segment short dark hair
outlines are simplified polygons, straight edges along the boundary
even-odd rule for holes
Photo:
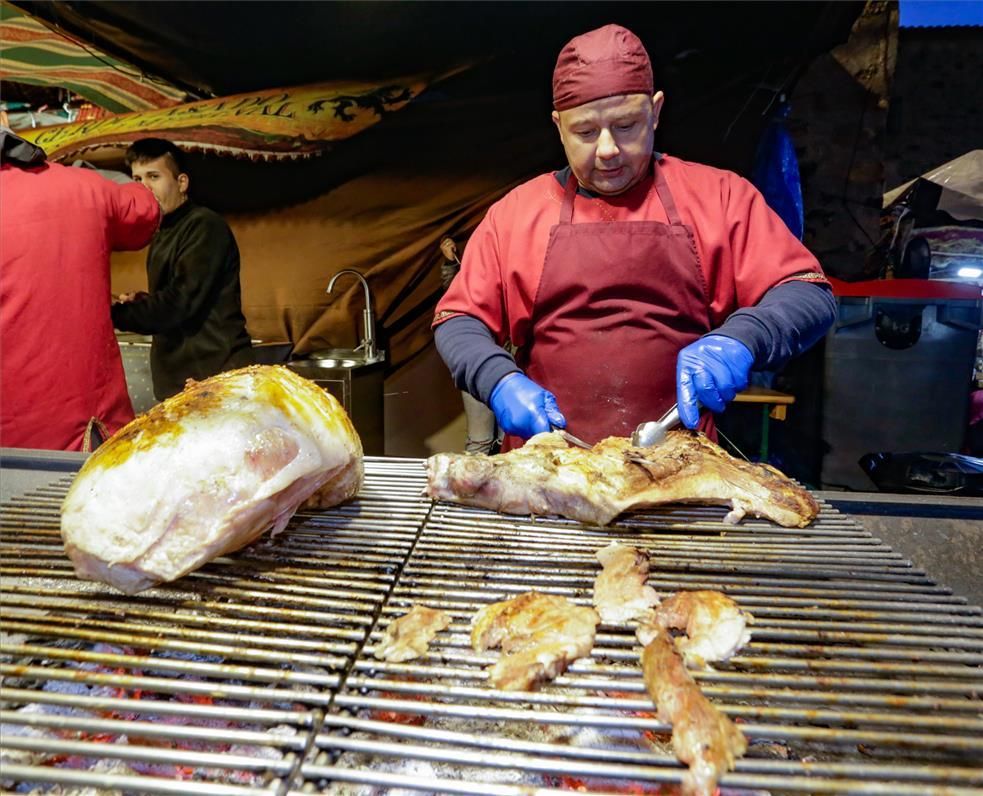
[[[136,140],[128,148],[125,155],[126,166],[131,168],[134,163],[142,163],[155,160],[162,157],[168,158],[175,177],[186,172],[183,152],[172,142],[164,139],[148,137]]]

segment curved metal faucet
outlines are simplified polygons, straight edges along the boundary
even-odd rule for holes
[[[362,283],[365,299],[365,308],[363,312],[364,339],[355,350],[363,349],[367,360],[374,359],[376,355],[375,340],[375,323],[372,310],[370,289],[367,281],[361,273],[350,269],[346,269],[338,272],[332,277],[326,289],[326,293],[332,293],[336,281],[340,276],[348,274],[354,276]]]

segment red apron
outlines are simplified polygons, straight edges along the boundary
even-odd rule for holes
[[[559,223],[551,229],[543,270],[533,309],[531,343],[517,354],[517,362],[528,377],[553,393],[572,433],[592,443],[610,435],[628,436],[640,422],[658,419],[676,402],[675,364],[679,350],[710,331],[709,300],[692,230],[682,223],[658,163],[653,161],[654,178],[649,189],[655,189],[670,221],[571,223],[578,182],[572,174],[567,182]],[[521,446],[521,439],[507,434],[502,450]],[[703,425],[711,423],[711,415],[705,414]]]

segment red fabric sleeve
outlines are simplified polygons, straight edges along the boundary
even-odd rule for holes
[[[467,315],[482,321],[491,331],[500,346],[508,336],[496,219],[499,205],[492,206],[469,240],[462,259],[462,267],[437,305],[433,326],[459,315]]]
[[[818,260],[788,229],[784,222],[767,204],[761,193],[745,179],[728,173],[723,187],[724,215],[729,252],[722,252],[723,263],[719,277],[724,279],[711,300],[711,314],[715,327],[737,308],[756,305],[768,290],[787,281],[798,280],[828,284]],[[732,279],[732,285],[726,285],[727,275]]]
[[[113,250],[139,250],[148,244],[159,226],[160,218],[160,208],[151,191],[139,183],[129,183],[120,185],[106,180],[106,191],[109,208],[109,230],[110,245]]]
[[[499,346],[509,341],[516,346],[524,345],[530,332],[535,298],[541,277],[551,228],[558,220],[563,191],[551,173],[533,179],[514,189],[491,207],[471,238],[464,252],[461,269],[437,307],[433,326],[457,315],[468,315],[481,321],[491,330]]]

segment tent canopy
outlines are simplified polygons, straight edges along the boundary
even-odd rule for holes
[[[3,1],[0,5],[0,39],[2,43],[4,79],[40,86],[65,88],[107,110],[117,113],[171,106],[184,101],[186,93],[162,80],[151,80],[129,64],[70,37]]]
[[[201,98],[336,80],[370,80],[425,71],[443,71],[453,64],[488,56],[500,61],[500,89],[507,82],[547,81],[556,54],[569,37],[611,21],[626,25],[640,35],[651,53],[658,74],[697,69],[710,79],[704,90],[724,91],[735,75],[754,70],[755,80],[770,85],[784,82],[793,67],[844,40],[863,6],[862,2],[742,3],[693,3],[417,2],[195,2],[107,0],[16,0],[15,4],[35,16]]]

